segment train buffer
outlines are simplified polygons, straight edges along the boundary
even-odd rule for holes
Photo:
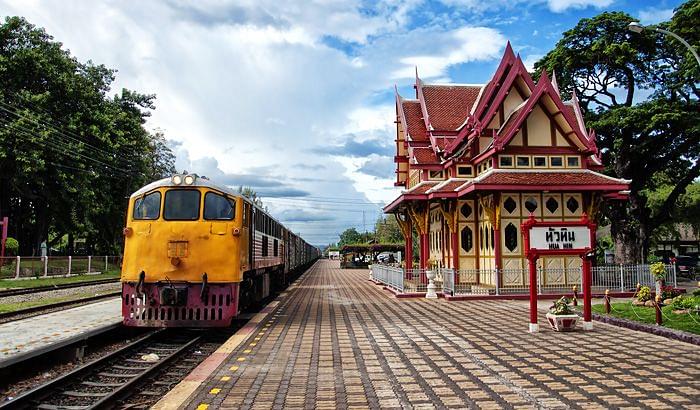
[[[559,333],[546,329],[538,333],[522,331],[529,315],[527,304],[519,301],[503,300],[456,302],[439,299],[399,299],[368,280],[366,270],[340,270],[337,261],[321,260],[198,367],[156,405],[155,409],[280,408],[515,408],[551,407],[574,408],[639,406],[691,408],[700,402],[700,391],[694,374],[700,372],[695,345],[599,323],[594,331]],[[629,371],[649,364],[639,358],[655,356],[655,371]],[[667,380],[670,384],[659,385],[658,380]]]

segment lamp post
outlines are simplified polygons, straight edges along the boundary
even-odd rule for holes
[[[644,30],[652,30],[661,33],[666,34],[671,36],[679,41],[688,48],[695,58],[699,66],[700,64],[700,57],[692,46],[685,40],[681,37],[674,33],[670,31],[656,27],[646,27],[634,21],[628,24],[627,28],[631,31],[639,34]]]

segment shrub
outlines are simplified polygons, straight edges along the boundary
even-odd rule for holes
[[[661,262],[656,262],[650,265],[650,271],[656,280],[660,280],[665,278],[666,274],[666,270],[665,265]]]
[[[671,299],[676,297],[680,295],[681,291],[678,289],[676,289],[672,286],[662,286],[661,289],[661,295],[662,299]]]
[[[695,290],[694,290],[692,294],[694,295],[692,296],[700,296],[700,288]]]
[[[559,300],[555,301],[553,305],[549,308],[550,313],[557,315],[569,315],[574,313],[574,312],[569,305],[569,300],[566,296],[562,296]]]
[[[642,286],[638,292],[637,295],[637,300],[641,302],[645,302],[651,299],[651,291],[649,287],[647,286]]]
[[[678,310],[695,309],[700,303],[700,297],[696,296],[692,297],[684,296],[679,296],[673,300],[671,306],[673,310]]]
[[[11,237],[7,237],[6,239],[5,248],[6,256],[16,256],[18,252],[19,248],[19,244],[17,240]]]

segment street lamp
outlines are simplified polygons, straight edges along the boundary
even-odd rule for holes
[[[645,30],[652,30],[661,33],[666,34],[671,36],[679,41],[689,49],[697,61],[698,65],[700,65],[700,58],[694,48],[686,41],[681,37],[674,33],[670,31],[656,27],[646,27],[642,25],[638,22],[633,21],[628,24],[627,28],[631,31],[638,34]]]

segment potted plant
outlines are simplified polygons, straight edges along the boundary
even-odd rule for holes
[[[559,300],[555,301],[553,305],[550,307],[549,312],[545,315],[552,329],[558,331],[571,331],[575,329],[575,325],[579,317],[569,305],[569,300],[566,296],[562,296]]]
[[[656,282],[656,293],[657,295],[661,294],[661,288],[664,284],[666,273],[666,269],[663,262],[655,262],[650,265],[650,272],[654,278]]]

